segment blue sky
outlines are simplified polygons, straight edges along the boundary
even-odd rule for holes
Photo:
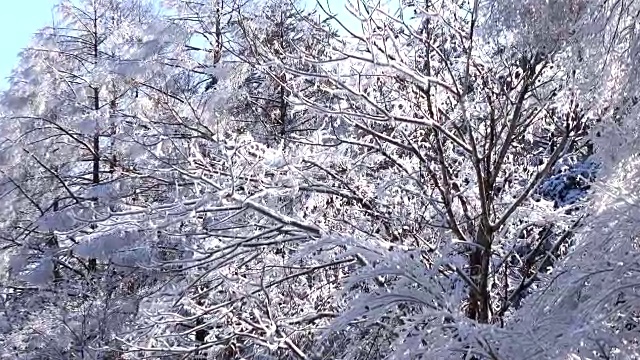
[[[10,73],[17,61],[17,55],[20,50],[28,45],[33,33],[42,27],[50,24],[51,20],[51,9],[55,0],[0,0],[0,88],[6,88],[6,78]]]

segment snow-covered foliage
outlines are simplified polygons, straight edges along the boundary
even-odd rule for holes
[[[3,359],[522,359],[629,359],[638,357],[636,268],[638,144],[637,1],[508,0],[349,1],[339,17],[322,1],[313,12],[293,0],[229,1],[61,0],[52,26],[41,30],[22,53],[0,106],[0,289],[0,354]]]

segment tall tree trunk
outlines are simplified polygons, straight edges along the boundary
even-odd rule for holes
[[[493,235],[488,229],[487,224],[482,224],[477,231],[475,244],[470,250],[469,262],[471,279],[477,287],[469,290],[469,301],[467,312],[468,317],[481,323],[488,323],[490,310],[490,297],[488,289],[488,276],[491,253],[491,239]]]
[[[99,124],[96,124],[96,130],[93,138],[92,177],[92,182],[94,186],[100,183],[100,128]],[[99,52],[98,43],[98,33],[97,12],[94,5],[93,18],[93,55],[94,67],[98,65]],[[93,87],[93,110],[97,112],[100,109],[99,92],[100,91],[98,87]],[[90,258],[88,261],[88,270],[92,272],[97,269],[97,262],[95,258]]]

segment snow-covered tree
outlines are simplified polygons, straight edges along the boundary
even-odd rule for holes
[[[637,358],[635,179],[637,168],[637,3],[594,0],[529,0],[519,3],[503,0],[350,1],[340,16],[332,14],[334,3],[318,2],[317,14],[290,0],[222,1],[62,0],[52,27],[41,30],[23,54],[2,100],[0,156],[0,243],[2,247],[0,354],[8,359],[254,358],[259,359],[498,359]]]
[[[306,188],[316,192],[327,234],[313,249],[343,248],[347,256],[361,256],[364,266],[352,273],[342,293],[345,311],[332,330],[344,330],[346,344],[340,356],[347,358],[366,358],[383,356],[445,358],[460,352],[491,359],[494,344],[483,342],[480,329],[505,327],[511,321],[520,321],[517,313],[523,299],[547,286],[545,280],[557,260],[567,254],[582,219],[580,199],[597,166],[588,162],[586,130],[597,122],[614,95],[601,93],[613,77],[599,71],[574,48],[580,39],[591,40],[593,28],[586,28],[589,4],[531,2],[531,20],[514,8],[514,18],[504,16],[499,2],[433,1],[383,5],[377,2],[358,1],[350,4],[351,18],[336,20],[344,34],[323,57],[301,52],[287,54],[291,58],[326,64],[320,71],[303,73],[281,61],[281,68],[290,73],[325,80],[324,91],[342,100],[329,105],[291,88],[292,99],[334,117],[325,131],[313,134],[309,141],[321,145],[306,156],[314,169],[303,171]],[[580,168],[574,185],[566,185],[574,194],[554,198],[563,169]],[[603,26],[610,25],[611,16],[595,15]],[[612,37],[606,39],[613,47],[629,41]],[[594,47],[596,64],[608,56]],[[334,332],[327,336],[331,349],[336,350]],[[516,24],[534,22],[546,31]],[[336,257],[335,251],[326,251],[329,258]]]
[[[9,266],[8,288],[13,289],[6,299],[7,316],[14,336],[3,343],[3,351],[21,356],[61,358],[78,356],[102,359],[112,352],[113,333],[127,328],[128,322],[134,319],[139,294],[132,294],[124,284],[135,276],[126,262],[137,260],[121,246],[136,247],[113,238],[111,229],[100,225],[106,213],[119,211],[136,196],[136,188],[144,184],[131,167],[131,132],[135,126],[127,109],[138,100],[134,86],[116,72],[122,65],[139,59],[129,58],[125,49],[142,48],[142,34],[156,19],[151,6],[140,1],[105,1],[61,1],[56,8],[55,24],[37,33],[29,48],[23,51],[21,60],[11,79],[11,86],[4,96],[3,150],[7,160],[3,165],[2,180],[6,190],[3,207],[8,210],[2,225]],[[125,228],[119,228],[124,237],[130,236]]]

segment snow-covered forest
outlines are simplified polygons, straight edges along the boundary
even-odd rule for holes
[[[345,2],[276,0],[60,0],[50,26],[39,30],[21,54],[0,100],[0,360],[237,359],[378,360],[640,359],[640,70],[640,0],[349,0]]]

